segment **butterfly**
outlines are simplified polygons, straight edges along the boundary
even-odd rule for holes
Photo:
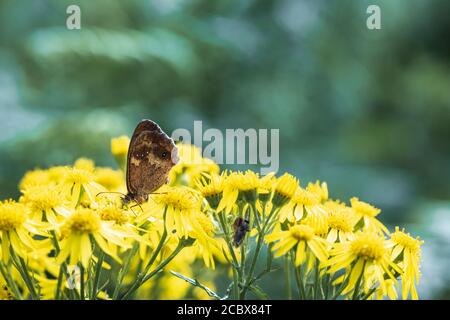
[[[168,177],[170,169],[179,162],[177,147],[173,140],[154,122],[145,118],[137,125],[132,136],[128,150],[126,172],[126,178],[127,192],[122,201],[124,205],[134,202],[139,205],[147,201],[150,194],[168,182]]]
[[[233,239],[233,243],[235,247],[239,247],[244,239],[248,231],[250,231],[249,220],[239,217],[234,221],[233,225],[234,233]]]

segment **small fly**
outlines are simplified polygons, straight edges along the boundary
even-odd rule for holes
[[[234,221],[233,226],[234,232],[233,243],[235,247],[239,247],[242,243],[248,231],[250,231],[249,220],[239,217]]]

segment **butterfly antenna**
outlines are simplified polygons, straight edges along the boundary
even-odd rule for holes
[[[101,194],[109,194],[107,193],[114,194],[119,194],[125,197],[126,195],[124,193],[111,191],[103,191],[105,192],[100,192],[96,194],[96,197],[100,195]]]

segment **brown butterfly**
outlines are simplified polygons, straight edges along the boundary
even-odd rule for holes
[[[234,231],[233,242],[235,246],[235,247],[239,247],[243,241],[248,231],[250,231],[249,220],[239,217],[234,221],[233,226]]]
[[[177,148],[173,140],[154,122],[150,120],[144,119],[139,123],[135,129],[130,142],[127,158],[126,176],[127,190],[128,192],[123,199],[123,204],[127,204],[134,201],[139,205],[147,201],[149,194],[155,191],[168,181],[168,175],[171,168],[179,161]]]

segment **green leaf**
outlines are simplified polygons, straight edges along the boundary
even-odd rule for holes
[[[260,299],[262,300],[266,300],[270,299],[270,298],[267,293],[264,292],[259,286],[255,285],[250,285],[252,286],[249,286],[250,291],[254,294]]]
[[[176,272],[171,270],[170,273],[175,276],[189,283],[194,286],[202,289],[210,296],[216,299],[221,300],[222,298],[217,294],[213,291],[204,285],[200,283],[197,279],[193,279]]]

